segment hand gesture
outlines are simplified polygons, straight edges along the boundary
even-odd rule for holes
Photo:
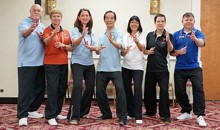
[[[124,53],[128,53],[130,49],[132,46],[132,45],[128,46],[123,50]]]
[[[32,32],[33,31],[34,31],[38,25],[38,20],[35,20],[31,26],[30,28]]]
[[[148,51],[148,55],[153,54],[154,54],[154,51],[155,47],[154,47],[150,48],[150,50]]]
[[[168,31],[166,31],[166,42],[169,42],[170,40],[170,36]]]
[[[88,41],[86,41],[83,45],[87,48],[91,50],[93,47],[94,46],[90,46],[88,43]]]
[[[87,33],[88,31],[88,27],[86,27],[86,25],[83,25],[83,29],[82,34],[83,38]]]
[[[41,32],[36,32],[40,39],[43,40],[43,33]]]
[[[186,54],[186,50],[187,46],[184,47],[179,50],[179,55],[181,55]]]
[[[135,43],[139,42],[138,41],[138,37],[135,35],[131,35]]]
[[[54,44],[56,48],[58,48],[62,47],[62,48],[66,47],[66,45],[60,42],[58,42]]]
[[[114,37],[111,32],[107,32],[109,33],[107,35],[110,42],[111,43],[115,42],[114,41]]]
[[[104,46],[101,44],[100,46],[95,49],[96,54],[98,54],[98,56],[105,47],[106,49],[106,46]]]
[[[102,45],[104,44],[102,44],[97,48],[95,49],[98,51],[100,51],[104,49],[105,48],[107,47]]]
[[[55,28],[52,33],[57,34],[60,30],[60,26],[58,25],[56,26],[55,27]]]
[[[192,30],[191,35],[187,35],[191,40],[196,41],[197,37],[195,36],[195,32],[196,31]]]

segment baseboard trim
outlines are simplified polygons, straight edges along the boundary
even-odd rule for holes
[[[0,97],[0,104],[17,104],[17,102],[18,98],[16,97]],[[47,98],[44,98],[44,100],[45,102]]]
[[[17,97],[0,97],[0,104],[17,104]]]
[[[0,97],[0,104],[17,104],[17,97],[13,98],[9,97]],[[68,99],[67,97],[66,100],[70,102],[70,98]],[[48,98],[44,98],[45,102],[47,99]],[[109,100],[112,101],[114,100],[110,98]],[[158,102],[160,100],[157,99],[156,101]],[[93,98],[94,102],[96,99]],[[217,101],[219,101],[218,99]],[[171,101],[171,100],[170,99],[170,101]]]

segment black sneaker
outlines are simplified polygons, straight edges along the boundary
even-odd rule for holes
[[[122,120],[118,123],[122,126],[125,126],[126,125],[126,121],[124,120]]]
[[[108,119],[112,119],[112,116],[100,115],[102,116],[97,117],[97,119],[102,120]]]
[[[169,117],[165,117],[164,120],[165,123],[171,123],[171,119]]]

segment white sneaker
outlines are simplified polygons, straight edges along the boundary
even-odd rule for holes
[[[67,116],[59,115],[56,117],[56,119],[63,120],[67,119]]]
[[[53,119],[49,119],[48,122],[48,123],[53,126],[56,125],[57,125],[57,123],[55,119],[56,118],[51,118]]]
[[[127,115],[127,119],[132,119],[132,117],[128,116]]]
[[[190,114],[186,112],[177,117],[178,120],[181,120],[192,119],[192,114]]]
[[[34,112],[28,112],[29,115],[27,116],[30,118],[43,118],[43,114],[38,113],[37,111],[32,111]]]
[[[207,125],[203,117],[201,116],[199,116],[199,118],[198,116],[196,120],[200,127],[201,126],[207,126]]]
[[[87,115],[83,115],[82,118],[87,118]]]
[[[20,119],[19,120],[19,126],[27,126],[28,125],[27,120],[27,118],[22,118]]]
[[[136,124],[142,124],[144,122],[141,120],[136,120]]]

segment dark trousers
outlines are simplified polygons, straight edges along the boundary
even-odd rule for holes
[[[85,65],[76,64],[72,64],[71,66],[73,79],[73,89],[71,97],[71,101],[67,118],[70,120],[75,120],[79,121],[81,116],[88,114],[90,109],[93,97],[94,92],[95,78],[95,69],[94,65],[85,66]],[[85,81],[85,85],[86,87],[82,96],[83,78]]]
[[[160,117],[170,117],[170,107],[168,90],[169,86],[169,72],[146,72],[145,83],[144,100],[144,102],[146,110],[146,114],[152,115],[156,114],[156,106],[157,108],[156,101],[156,84],[157,82],[160,88],[159,99],[159,113]]]
[[[204,116],[205,110],[205,100],[203,88],[203,83],[202,68],[195,68],[197,69],[179,70],[175,70],[174,74],[175,88],[175,92],[176,98],[178,102],[182,109],[181,111],[182,113],[186,112],[190,113],[191,109],[192,111],[192,107],[189,103],[189,99],[188,96],[186,92],[186,84],[188,79],[192,82],[193,98],[193,112],[197,115],[199,116],[200,115]]]
[[[45,65],[45,69],[47,81],[47,90],[48,94],[47,95],[47,99],[45,111],[45,118],[48,119],[56,118],[61,112],[62,111],[63,101],[65,97],[66,93],[67,86],[68,70],[68,65],[66,64],[62,65]]]
[[[19,67],[18,70],[18,93],[17,112],[17,116],[19,119],[23,118],[28,117],[28,112],[32,112],[38,110],[44,100],[45,86],[45,73],[43,65],[38,67]]]
[[[127,69],[122,67],[122,74],[124,86],[127,102],[127,111],[129,116],[134,117],[135,117],[136,120],[141,120],[142,118],[142,86],[143,74],[143,70],[133,70]],[[134,87],[134,93],[133,95],[132,86],[132,81],[133,79]]]
[[[116,90],[116,111],[117,117],[121,120],[126,120],[127,116],[127,110],[126,106],[127,106],[125,93],[123,83],[122,77],[122,73],[119,71],[117,72],[97,72],[96,83],[96,92],[98,105],[100,109],[102,114],[105,116],[110,116],[112,115],[109,104],[108,99],[106,92],[106,88],[108,85],[108,84],[110,81],[111,80],[115,86]]]

